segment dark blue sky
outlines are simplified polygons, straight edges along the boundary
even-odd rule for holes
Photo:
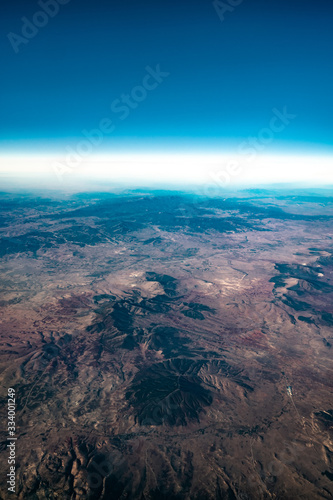
[[[1,149],[40,148],[41,144],[51,148],[77,141],[82,135],[82,130],[95,128],[103,117],[110,118],[114,124],[114,131],[104,138],[103,147],[130,144],[143,147],[158,146],[166,142],[176,146],[228,147],[250,136],[257,136],[260,130],[270,124],[273,107],[282,110],[284,106],[297,117],[276,136],[275,147],[302,149],[304,143],[313,148],[333,147],[332,111],[333,107],[332,31],[333,5],[332,0],[244,0],[221,21],[211,1],[140,1],[70,0],[68,4],[59,6],[59,12],[26,43],[20,43],[15,52],[7,36],[10,31],[21,36],[23,15],[31,20],[36,12],[41,10],[37,2],[29,0],[7,1],[0,21],[1,29],[2,74],[1,81]],[[111,103],[142,83],[148,65],[154,69],[157,64],[170,75],[152,91],[121,121],[121,114],[110,110]]]

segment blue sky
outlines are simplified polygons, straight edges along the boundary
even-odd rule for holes
[[[333,70],[331,62],[333,45],[332,15],[333,3],[327,0],[311,1],[245,0],[226,13],[222,23],[211,1],[138,1],[70,0],[66,5],[59,5],[59,12],[29,40],[16,46],[17,54],[7,33],[22,35],[23,16],[30,20],[41,8],[36,1],[15,0],[6,4],[1,21],[1,46],[2,54],[0,151],[57,150],[82,139],[82,130],[95,129],[103,118],[111,119],[115,126],[112,133],[105,134],[101,150],[128,149],[183,149],[199,148],[206,150],[232,148],[269,125],[273,109],[282,110],[285,106],[296,118],[275,137],[269,148],[303,151],[305,147],[320,151],[332,149]],[[147,66],[154,69],[158,65],[168,75],[123,119],[109,107],[113,102],[143,83]]]

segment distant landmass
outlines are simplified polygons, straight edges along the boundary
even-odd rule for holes
[[[7,388],[16,389],[16,493],[19,499],[159,500],[276,499],[328,500],[333,496],[332,443],[333,413],[332,379],[333,275],[333,192],[250,190],[223,198],[207,198],[179,192],[135,191],[117,195],[94,193],[46,197],[36,193],[0,193],[1,343],[1,471],[8,470]],[[5,472],[1,476],[2,498],[10,498]]]

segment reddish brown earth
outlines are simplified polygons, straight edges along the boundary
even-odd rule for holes
[[[63,199],[2,195],[0,250],[1,288],[1,423],[1,498],[10,498],[6,483],[8,464],[6,402],[8,387],[16,390],[16,496],[21,499],[138,499],[143,500],[260,499],[332,499],[332,437],[333,415],[332,386],[333,266],[332,196],[322,195],[312,199],[300,193],[292,196],[254,194],[223,200],[149,193],[119,197],[92,195],[67,197]]]

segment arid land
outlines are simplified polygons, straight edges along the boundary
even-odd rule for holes
[[[118,195],[93,194],[46,198],[30,194],[21,195],[1,194],[0,222],[1,322],[0,368],[1,372],[1,499],[13,498],[6,486],[8,465],[7,390],[16,389],[16,496],[21,499],[126,499],[130,500],[293,499],[315,500],[333,498],[332,452],[333,402],[332,390],[333,264],[333,197],[327,193],[313,195],[305,193],[287,194],[261,191],[219,199],[169,193],[147,192]]]

